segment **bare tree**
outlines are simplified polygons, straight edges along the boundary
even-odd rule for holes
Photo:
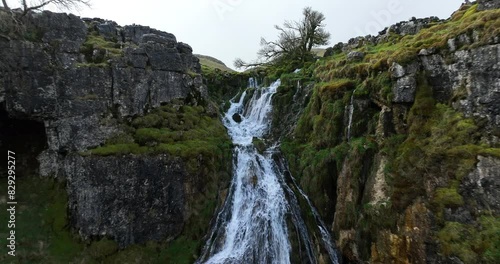
[[[324,16],[321,12],[315,11],[310,6],[303,9],[303,19],[300,21],[285,21],[283,26],[274,25],[279,32],[277,41],[269,41],[261,37],[261,48],[258,52],[258,57],[262,62],[246,63],[239,58],[235,60],[234,65],[237,68],[256,66],[274,62],[285,59],[297,59],[303,61],[310,57],[312,48],[318,46],[328,44],[330,35],[325,29]]]
[[[71,10],[76,8],[82,5],[86,6],[90,6],[90,0],[38,0],[34,1],[20,0],[19,3],[23,11],[22,17],[31,11],[38,10],[50,4],[53,4],[59,8],[64,9]],[[3,7],[7,10],[11,10],[6,0],[2,0]]]

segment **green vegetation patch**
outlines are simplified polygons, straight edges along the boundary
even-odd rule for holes
[[[457,256],[465,263],[500,263],[500,221],[498,217],[484,215],[479,218],[479,225],[477,226],[468,225],[456,222],[446,222],[443,229],[438,232],[437,236],[440,242],[440,251],[446,256]]]
[[[166,153],[175,156],[179,156],[188,159],[197,157],[199,155],[205,155],[213,158],[217,158],[227,154],[231,147],[231,143],[227,135],[226,131],[218,117],[209,116],[204,107],[200,106],[178,105],[173,104],[160,107],[153,110],[148,114],[144,116],[134,118],[131,122],[130,133],[121,133],[112,137],[106,141],[106,144],[80,154],[85,155],[99,155],[106,156],[110,155],[141,154],[153,154]]]
[[[100,67],[104,67],[109,59],[115,58],[123,56],[123,51],[121,48],[121,44],[104,39],[104,37],[98,35],[97,32],[92,32],[87,35],[87,40],[81,45],[80,51],[85,57],[87,63],[78,64],[78,66],[82,67],[98,65]]]
[[[479,128],[473,120],[465,117],[450,106],[438,103],[433,99],[432,90],[426,83],[424,78],[420,78],[415,102],[410,110],[407,123],[410,125],[406,136],[400,138],[405,140],[399,145],[390,144],[390,148],[396,148],[395,152],[385,148],[391,158],[388,167],[388,171],[392,176],[389,182],[395,187],[392,196],[393,204],[402,211],[416,196],[425,195],[423,184],[425,177],[439,177],[445,174],[448,180],[456,183],[449,186],[443,186],[436,191],[433,204],[436,205],[436,213],[441,216],[441,210],[446,207],[456,207],[462,205],[463,201],[457,190],[459,183],[463,177],[469,173],[475,165],[477,155],[495,155],[495,149],[484,146],[479,143],[481,135]]]
[[[69,230],[67,219],[67,196],[64,184],[59,183],[52,179],[43,179],[36,177],[29,177],[24,174],[22,179],[18,177],[16,186],[18,187],[16,200],[18,200],[16,220],[16,257],[12,258],[7,253],[8,248],[4,247],[0,247],[0,262],[5,263],[14,259],[13,263],[68,263],[81,253],[85,246]],[[7,223],[7,213],[4,209],[0,216],[2,222]],[[2,189],[6,189],[5,185],[6,181],[1,182]]]

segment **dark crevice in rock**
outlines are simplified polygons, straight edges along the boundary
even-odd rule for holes
[[[16,175],[20,177],[24,177],[37,174],[39,164],[37,157],[43,150],[47,148],[47,139],[43,123],[36,121],[10,118],[8,114],[5,110],[5,103],[0,104],[0,146],[5,156],[8,150],[15,152],[16,164]],[[6,162],[1,165],[5,166]]]

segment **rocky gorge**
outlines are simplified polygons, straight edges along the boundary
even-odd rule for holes
[[[265,83],[281,78],[281,83],[272,98],[272,121],[269,135],[263,140],[253,139],[258,150],[279,142],[287,177],[293,176],[330,230],[345,263],[497,263],[500,259],[500,80],[500,10],[497,1],[483,0],[470,4],[465,4],[448,19],[411,19],[386,28],[377,36],[358,37],[327,49],[324,57],[305,65],[300,71],[260,69],[243,73],[233,73],[202,67],[188,44],[178,42],[174,35],[140,25],[120,26],[112,21],[49,12],[31,13],[24,17],[21,25],[10,22],[8,14],[0,9],[0,139],[3,148],[18,152],[19,199],[26,203],[20,210],[20,228],[33,231],[19,238],[20,262],[145,263],[193,263],[198,257],[207,232],[228,192],[232,171],[231,142],[220,119],[222,109],[229,106],[227,101],[246,88],[250,75]],[[258,88],[253,85],[246,90],[249,99]]]

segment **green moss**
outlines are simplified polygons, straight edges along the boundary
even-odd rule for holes
[[[103,37],[96,34],[88,34],[85,42],[81,45],[80,51],[85,57],[87,63],[83,64],[79,64],[80,67],[85,66],[97,66],[105,67],[108,65],[107,60],[123,56],[123,51],[120,44],[107,40]]]
[[[97,259],[101,259],[111,255],[117,252],[118,250],[118,246],[116,242],[115,241],[105,238],[99,241],[92,242],[90,246],[86,249],[86,253],[90,255],[92,258]]]
[[[479,226],[468,225],[456,222],[446,222],[443,228],[438,233],[437,237],[440,243],[440,250],[443,255],[448,256],[457,256],[465,263],[498,263],[500,260],[500,221],[498,217],[484,215],[479,218]]]
[[[492,148],[484,147],[478,151],[479,154],[484,155],[491,156],[495,157],[500,158],[500,148]]]
[[[209,116],[205,111],[205,107],[183,105],[179,106],[171,105],[165,105],[152,111],[148,114],[141,117],[137,117],[131,121],[131,125],[137,129],[128,130],[133,134],[123,133],[113,136],[107,140],[105,145],[81,154],[88,155],[101,155],[105,156],[110,155],[136,154],[159,153],[168,153],[174,155],[179,155],[186,158],[196,156],[196,153],[207,153],[211,152],[218,153],[221,151],[220,146],[226,150],[230,145],[230,142],[224,127],[218,118]]]
[[[319,86],[319,92],[323,94],[327,93],[332,94],[338,93],[339,92],[343,92],[347,90],[352,89],[355,87],[355,83],[353,80],[347,79],[336,79],[332,81],[327,83],[322,83],[318,84]]]
[[[195,72],[191,70],[189,70],[185,73],[188,74],[191,78],[195,78],[199,76],[200,76],[200,74]]]
[[[134,143],[134,138],[129,134],[125,132],[119,132],[112,135],[111,136],[111,137],[106,140],[106,144],[110,145],[123,144],[130,144]]]
[[[164,121],[165,121],[164,117],[163,117],[158,114],[154,113],[144,116],[135,118],[132,122],[132,126],[136,127],[134,128],[140,128],[138,127],[145,128],[150,128],[154,127],[156,128],[164,126]]]
[[[438,234],[438,238],[441,243],[441,250],[445,256],[446,255],[458,254],[461,260],[467,263],[472,263],[476,258],[476,254],[472,250],[469,245],[471,237],[470,229],[466,225],[455,222],[447,222],[445,226]]]
[[[435,192],[435,197],[433,200],[434,204],[435,203],[442,208],[447,207],[456,208],[464,205],[464,201],[462,196],[458,193],[458,184],[456,183],[451,185],[453,186],[449,188],[437,188]]]

